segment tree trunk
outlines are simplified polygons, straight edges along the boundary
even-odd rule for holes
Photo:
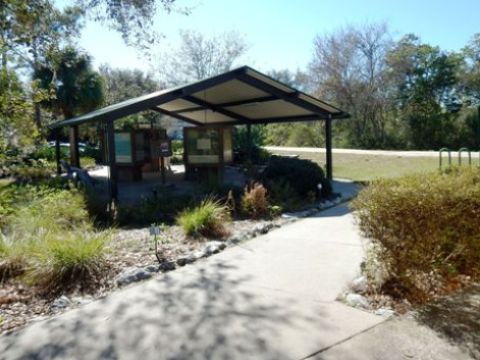
[[[5,49],[2,49],[2,53],[1,57],[2,57],[1,61],[2,65],[2,70],[5,71],[7,70],[7,54]]]
[[[40,105],[38,102],[34,102],[34,121],[36,125],[39,132],[42,132],[41,114],[41,110]],[[32,46],[33,60],[33,64],[34,70],[37,70],[39,67],[38,54],[36,40],[34,40]]]
[[[7,69],[7,50],[6,31],[5,20],[6,14],[5,5],[1,3],[0,10],[0,18],[1,24],[0,22],[1,38],[2,48],[0,49],[1,53],[1,58],[2,70],[6,71]]]
[[[41,111],[40,104],[37,102],[35,102],[34,105],[34,120],[38,130],[41,132],[42,131],[41,116]]]

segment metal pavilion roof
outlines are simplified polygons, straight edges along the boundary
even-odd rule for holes
[[[295,89],[249,67],[245,66],[204,80],[187,85],[160,91],[134,98],[87,113],[74,118],[63,120],[50,125],[51,129],[97,121],[113,121],[138,112],[148,110],[153,110],[196,125],[216,124],[221,125],[262,124],[284,122],[309,121],[329,118],[336,119],[350,117],[347,113],[329,104]]]

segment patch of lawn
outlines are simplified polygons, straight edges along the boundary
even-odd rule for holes
[[[334,177],[348,179],[356,181],[369,181],[380,178],[393,178],[405,175],[424,172],[430,172],[438,169],[438,157],[417,157],[355,154],[337,154],[333,153],[333,169]],[[285,154],[297,154],[300,158],[314,161],[324,168],[325,164],[325,153],[320,153],[285,151],[277,151],[273,152],[280,155]]]
[[[7,186],[13,182],[13,179],[9,178],[4,178],[6,179],[0,179],[0,189],[2,189],[2,188]]]

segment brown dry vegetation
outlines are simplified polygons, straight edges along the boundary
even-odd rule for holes
[[[386,275],[381,286],[382,291],[396,297],[403,297],[414,303],[424,303],[436,295],[455,291],[470,280],[480,280],[480,233],[477,228],[480,221],[480,168],[454,168],[442,173],[438,172],[427,174],[406,176],[393,180],[377,180],[364,189],[353,203],[361,230],[370,239],[375,250],[375,258],[383,268]]]
[[[246,187],[241,199],[241,208],[243,213],[250,217],[254,219],[258,219],[268,217],[270,211],[269,210],[270,205],[267,196],[267,190],[262,184],[258,183],[254,183]]]

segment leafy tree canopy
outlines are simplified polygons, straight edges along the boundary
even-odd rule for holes
[[[0,68],[0,150],[4,150],[5,148],[31,145],[38,135],[31,116],[32,110],[32,106],[24,89],[16,74],[12,71]]]
[[[464,100],[467,105],[473,105],[480,106],[480,33],[476,33],[472,38],[468,44],[462,49],[463,60],[459,74],[460,82],[460,86],[464,93],[465,98]]]
[[[107,65],[102,65],[99,70],[105,84],[105,103],[108,105],[116,103],[153,92],[163,88],[153,75],[137,69],[132,70],[128,69],[113,69]],[[160,114],[150,111],[131,115],[121,121],[116,122],[116,126],[122,128],[129,127],[139,123],[158,123],[162,117]]]
[[[76,0],[75,4],[85,11],[86,14],[95,20],[100,22],[119,32],[126,44],[130,45],[142,50],[149,50],[162,36],[153,29],[155,16],[161,11],[168,13],[172,11],[179,11],[188,15],[189,9],[181,9],[175,6],[175,0],[81,0]]]
[[[161,77],[164,82],[170,85],[179,85],[198,80],[204,79],[230,70],[233,66],[248,50],[248,45],[242,36],[236,32],[228,32],[208,37],[198,32],[190,30],[185,30],[180,32],[181,41],[178,47],[170,51],[161,53],[159,57],[162,61],[159,71]]]

